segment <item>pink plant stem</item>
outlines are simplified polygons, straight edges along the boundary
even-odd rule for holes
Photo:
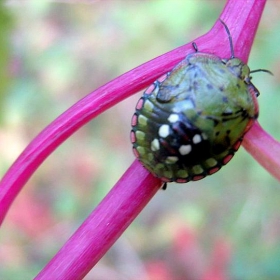
[[[82,279],[88,272],[89,268],[93,267],[135,218],[150,200],[162,185],[161,181],[150,174],[140,165],[135,161],[114,187],[107,195],[76,232],[68,241],[65,245],[35,279]]]
[[[132,70],[110,82],[96,90],[78,102],[60,116],[41,132],[26,148],[7,172],[0,183],[0,224],[1,224],[11,204],[19,192],[27,181],[44,160],[63,142],[78,129],[107,109],[136,92],[146,87],[158,77],[170,70],[189,53],[194,51],[191,44],[187,44],[148,62]],[[266,1],[264,0],[229,0],[225,8],[220,17],[225,21],[231,31],[234,43],[235,55],[241,58],[246,63],[255,33]],[[228,42],[223,26],[218,20],[211,31],[199,38],[195,39],[200,51],[209,52],[216,54],[222,57],[229,57],[230,54]]]
[[[40,273],[36,279],[81,279],[104,254],[141,210],[152,196],[154,195],[160,184],[159,180],[154,178],[136,161],[133,165],[97,208],[44,269]],[[221,17],[228,25],[232,33],[234,40],[237,46],[240,39],[242,47],[236,47],[236,56],[242,57],[244,61],[247,61],[249,52],[265,2],[261,0],[255,1],[247,1],[245,6],[243,0],[229,0],[221,16]],[[224,33],[224,29],[218,21],[209,33],[199,39],[195,40],[201,51],[206,50],[213,50],[219,55],[223,57],[229,57],[230,53],[228,46],[228,41]],[[127,176],[136,182],[127,186]],[[156,180],[147,185],[146,178],[150,180]],[[242,22],[237,24],[237,18]],[[165,58],[169,59],[170,52]],[[159,76],[163,72],[158,72]],[[137,172],[141,169],[141,174]]]
[[[26,182],[46,157],[79,128],[111,106],[152,83],[157,77],[170,70],[189,53],[193,52],[192,44],[187,44],[174,50],[136,68],[119,77],[98,89],[78,102],[53,122],[34,139],[7,172],[0,183],[0,222],[2,221],[13,200]],[[149,174],[136,160],[118,183],[58,253],[35,279],[81,279],[104,254],[138,214],[159,188],[161,182]],[[220,18],[224,20],[230,29],[234,43],[235,55],[246,63],[266,0],[229,0]],[[195,40],[200,51],[212,53],[225,58],[230,57],[229,43],[224,28],[218,19],[213,28],[205,35]]]
[[[259,123],[255,123],[255,124],[250,130],[247,134],[243,142],[243,146],[257,161],[261,163],[263,167],[267,169],[273,175],[280,181],[280,168],[279,170],[280,162],[280,153],[279,146],[279,142],[277,141],[263,130]]]
[[[192,46],[188,44],[159,57],[144,64],[122,75],[94,91],[78,102],[61,115],[42,131],[26,148],[6,173],[0,182],[0,226],[11,204],[26,182],[45,159],[63,142],[77,130],[95,117],[122,100],[146,87],[154,81],[159,76],[171,69],[177,63],[184,58],[185,55],[193,51]]]

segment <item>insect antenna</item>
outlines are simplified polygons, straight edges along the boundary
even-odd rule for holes
[[[269,75],[273,75],[274,74],[270,71],[265,69],[258,69],[250,71],[250,75],[251,73],[260,72],[265,72],[271,74]]]
[[[224,26],[227,33],[230,45],[231,54],[231,58],[234,58],[235,57],[234,52],[232,37],[228,27],[225,22],[221,19],[219,19],[220,21],[223,25]]]

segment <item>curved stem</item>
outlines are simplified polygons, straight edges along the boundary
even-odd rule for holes
[[[280,181],[280,174],[279,170],[280,162],[280,143],[263,130],[263,128],[257,122],[250,130],[247,134],[243,142],[243,146],[255,159],[275,177]]]
[[[136,160],[113,188],[63,247],[41,272],[35,279],[82,279],[88,272],[90,268],[94,266],[141,211],[159,189],[162,184],[160,180],[148,173]]]
[[[26,148],[7,172],[0,183],[0,224],[1,224],[11,204],[19,192],[26,182],[45,159],[62,143],[78,129],[107,109],[136,92],[146,87],[158,77],[171,69],[189,53],[193,52],[192,44],[187,44],[154,59],[128,72],[103,86],[91,93],[83,99],[79,101],[45,128]],[[220,17],[225,21],[231,32],[235,50],[235,55],[247,61],[249,53],[257,28],[265,2],[265,0],[248,0],[244,6],[244,0],[229,0]],[[212,29],[205,35],[195,40],[201,51],[214,53],[222,57],[230,57],[230,51],[227,37],[223,27],[218,19]]]
[[[104,254],[136,216],[156,192],[161,182],[146,171],[139,162],[135,161],[129,170],[77,231],[51,261],[41,272],[36,279],[81,279]],[[243,0],[229,0],[221,16],[221,17],[227,24],[231,31],[236,51],[236,56],[242,57],[245,62],[248,58],[248,56],[261,14],[264,6],[265,0],[251,0],[247,1],[245,6]],[[143,79],[139,87],[145,86],[157,77],[167,71],[187,54],[191,49],[190,43],[137,68],[119,78],[122,79],[128,75],[132,75],[130,79]],[[218,20],[209,33],[195,40],[201,51],[206,51],[217,54],[223,57],[230,57],[230,50],[228,46],[228,40],[224,29]],[[123,87],[127,90],[126,96],[131,93],[131,83],[127,87]],[[150,71],[151,76],[147,77],[147,71]],[[240,27],[237,23],[238,18],[240,21]],[[244,48],[244,41],[248,43]],[[145,71],[139,75],[138,71]],[[112,87],[116,81],[113,81],[111,85]],[[240,43],[242,47],[238,47]],[[247,31],[246,26],[249,27]]]

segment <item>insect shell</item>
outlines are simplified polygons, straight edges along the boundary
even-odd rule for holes
[[[217,56],[207,53],[198,52],[196,44],[192,43],[196,52],[190,54],[171,71],[167,73],[154,82],[144,93],[136,105],[136,110],[132,118],[131,141],[133,145],[134,154],[147,169],[164,182],[172,182],[183,183],[193,180],[199,180],[218,171],[221,167],[229,162],[241,144],[243,136],[251,127],[258,116],[258,108],[257,97],[259,93],[255,86],[251,83],[250,68],[239,59],[234,57],[232,39],[228,28],[225,23],[221,21],[228,35],[232,56],[228,59],[222,59]]]

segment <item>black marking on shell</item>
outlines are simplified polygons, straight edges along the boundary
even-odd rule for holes
[[[258,111],[256,103],[252,101],[252,96],[258,96],[258,91],[251,82],[250,71],[246,64],[234,57],[231,35],[225,23],[221,21],[225,27],[229,38],[232,56],[228,59],[222,59],[210,54],[198,53],[198,48],[194,42],[193,47],[196,52],[187,56],[185,60],[171,71],[164,81],[164,76],[154,83],[154,88],[149,88],[143,99],[143,104],[134,115],[131,138],[136,156],[149,170],[164,181],[176,181],[180,183],[200,179],[215,172],[222,166],[228,162],[240,145],[244,133],[252,123],[252,119],[257,117]],[[147,117],[147,125],[140,119],[139,115]],[[148,100],[154,106],[144,106],[144,104]],[[171,117],[172,113],[178,115],[178,119]],[[219,77],[216,85],[215,80],[217,73]],[[193,107],[189,105],[188,100],[193,103]],[[165,126],[161,133],[158,129]],[[239,90],[247,97],[241,96]],[[224,76],[227,80],[223,81]],[[139,136],[137,140],[137,131]]]

